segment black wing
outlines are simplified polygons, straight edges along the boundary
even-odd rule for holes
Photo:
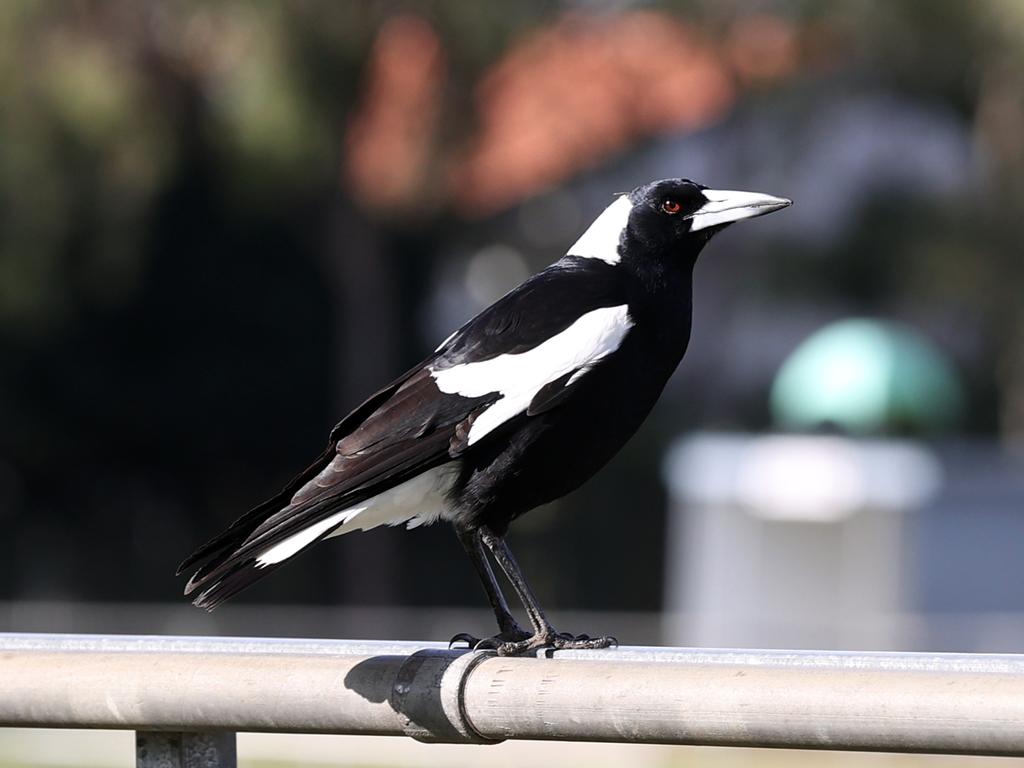
[[[569,256],[533,276],[490,306],[463,326],[439,349],[435,365],[442,368],[489,359],[504,354],[517,354],[531,349],[567,328],[583,315],[592,310],[626,303],[627,297],[621,269],[598,260]]]
[[[224,532],[203,546],[179,566],[179,573],[195,566],[197,570],[186,587],[186,595],[201,591],[194,603],[210,609],[276,568],[279,563],[256,567],[258,555],[340,510],[355,505],[457,456],[459,422],[471,421],[475,413],[495,400],[497,396],[474,398],[444,395],[434,384],[427,367],[419,367],[367,400],[332,431],[331,444],[312,465],[291,481],[281,493],[239,518]],[[305,546],[309,546],[330,533],[329,529]]]
[[[211,609],[276,568],[280,562],[256,568],[257,557],[275,545],[320,522],[336,512],[355,505],[428,470],[457,458],[468,446],[468,434],[474,419],[501,396],[497,392],[473,398],[440,392],[430,372],[531,349],[569,326],[591,309],[619,304],[624,300],[612,266],[592,260],[569,259],[559,263],[534,276],[463,326],[432,355],[366,400],[332,430],[328,447],[313,464],[297,476],[277,495],[250,511],[180,564],[178,573],[196,567],[185,594],[201,591],[194,603]],[[552,408],[564,397],[565,388],[554,387],[531,405],[531,413]],[[309,542],[304,549],[329,534],[329,529]]]

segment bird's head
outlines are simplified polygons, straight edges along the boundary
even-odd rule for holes
[[[791,205],[790,200],[760,193],[713,189],[686,179],[665,179],[646,184],[618,197],[568,251],[568,255],[595,258],[614,264],[621,262],[623,254],[635,249],[628,245],[640,246],[645,252],[656,251],[660,256],[668,253],[679,253],[695,257],[711,236],[735,222],[773,212]]]
[[[632,235],[645,242],[662,246],[695,244],[700,246],[715,233],[735,222],[773,212],[791,205],[790,200],[753,192],[713,189],[686,179],[667,179],[650,183],[636,188],[625,197],[629,202],[628,230]]]

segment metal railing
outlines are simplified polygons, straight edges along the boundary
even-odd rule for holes
[[[434,742],[496,743],[508,738],[837,749],[1024,756],[1024,656],[1006,655],[723,650],[627,647],[602,651],[560,651],[541,658],[503,658],[433,643],[178,637],[0,634],[0,726],[129,729],[137,731],[138,766],[233,766],[235,731],[402,735]]]

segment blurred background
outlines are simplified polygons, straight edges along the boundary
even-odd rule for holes
[[[0,4],[0,517],[0,630],[289,635],[443,640],[458,631],[492,633],[492,618],[471,568],[449,528],[374,531],[327,542],[212,615],[189,607],[172,572],[182,557],[286,481],[321,451],[330,427],[363,397],[425,355],[452,330],[532,272],[557,259],[616,193],[670,175],[793,198],[794,208],[717,236],[697,265],[691,350],[647,424],[610,466],[576,494],[517,521],[510,539],[556,625],[571,631],[615,634],[627,643],[1024,652],[1024,207],[1024,4],[1013,0],[884,3],[879,0],[614,2],[74,2],[8,0]],[[495,764],[704,764],[755,759],[743,751],[545,747],[487,749]],[[374,764],[460,764],[454,753],[373,741],[354,758],[329,757]],[[0,739],[0,761],[61,763],[67,749],[42,756],[12,731]],[[286,760],[271,751],[246,753],[253,762]],[[816,755],[815,763],[870,759]]]

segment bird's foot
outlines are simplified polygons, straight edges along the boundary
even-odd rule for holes
[[[525,638],[504,642],[495,649],[499,656],[512,656],[526,654],[542,649],[558,650],[575,649],[601,649],[619,645],[617,639],[611,636],[593,637],[584,634],[576,635],[565,633],[558,633],[551,627]]]
[[[531,634],[517,625],[504,630],[495,636],[487,638],[479,638],[468,633],[458,633],[449,640],[449,648],[458,643],[466,643],[471,650],[496,650],[509,643],[518,643],[530,638]]]

